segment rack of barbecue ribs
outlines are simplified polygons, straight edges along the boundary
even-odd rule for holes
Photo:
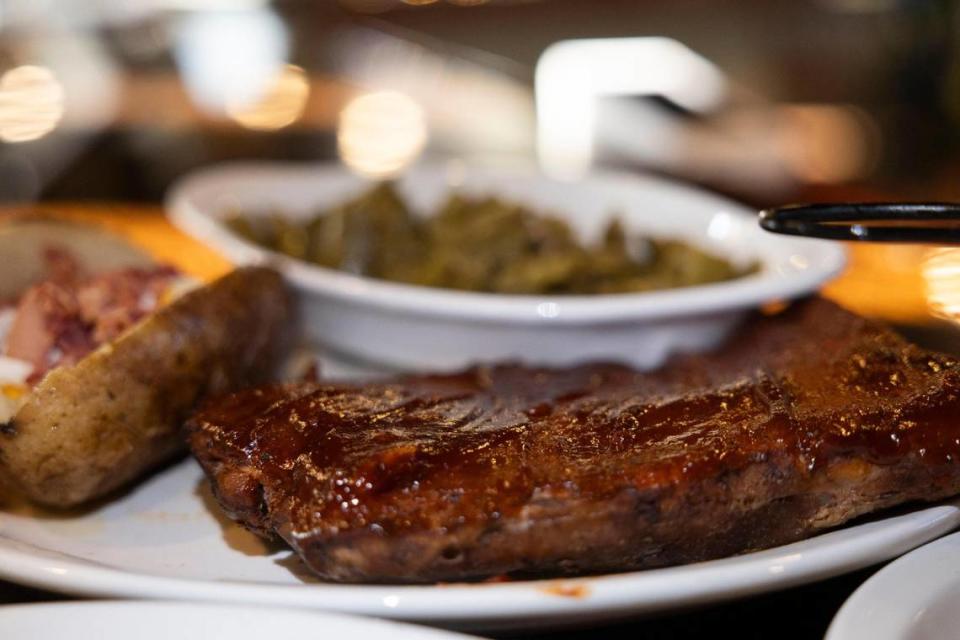
[[[247,390],[210,404],[188,424],[192,449],[211,479],[216,496],[228,513],[255,532],[284,539],[320,578],[345,582],[423,582],[473,580],[502,575],[523,577],[593,574],[701,561],[793,542],[871,512],[907,502],[937,500],[960,492],[960,369],[953,358],[914,347],[889,329],[814,298],[774,315],[756,314],[729,343],[711,354],[679,356],[658,371],[642,372],[604,363],[549,370],[512,365],[481,367],[453,375],[407,376],[367,383],[308,382]]]

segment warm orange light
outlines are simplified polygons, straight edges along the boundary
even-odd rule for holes
[[[878,138],[877,129],[870,116],[860,109],[846,105],[797,104],[782,107],[780,111],[782,124],[780,139],[785,159],[791,172],[804,182],[817,183],[838,183],[864,177],[873,169],[878,157]]]

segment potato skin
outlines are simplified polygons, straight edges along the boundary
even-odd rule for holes
[[[206,286],[187,293],[144,319],[116,340],[102,346],[73,366],[54,369],[44,378],[11,421],[0,427],[0,469],[8,482],[33,502],[52,507],[73,507],[109,494],[185,448],[180,431],[183,421],[203,398],[263,381],[272,374],[287,345],[292,302],[279,274],[264,267],[240,268]]]

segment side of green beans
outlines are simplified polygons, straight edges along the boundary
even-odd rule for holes
[[[279,215],[259,216],[232,215],[226,222],[234,232],[256,243],[295,258],[360,275],[411,284],[461,290],[513,294],[581,294],[637,292],[710,283],[736,278],[756,270],[756,265],[740,270],[729,262],[686,243],[628,235],[618,220],[609,224],[600,242],[590,247],[582,244],[563,220],[535,213],[520,205],[492,198],[470,199],[454,193],[434,216],[421,219],[413,215],[392,184],[382,182],[365,194],[324,211],[302,224]]]

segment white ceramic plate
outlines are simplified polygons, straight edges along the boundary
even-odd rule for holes
[[[71,594],[102,597],[178,599],[312,608],[476,629],[539,627],[608,620],[721,601],[813,581],[888,559],[941,535],[960,524],[960,509],[953,505],[934,506],[842,529],[791,545],[732,558],[673,568],[581,579],[425,586],[340,585],[319,583],[305,574],[297,558],[283,546],[269,546],[224,517],[213,501],[198,465],[187,459],[149,479],[124,496],[83,515],[66,517],[17,508],[0,509],[0,577],[25,584]]]
[[[388,621],[282,609],[187,603],[183,602],[86,602],[27,605],[0,607],[0,639],[12,640],[262,640],[269,638],[308,640],[384,640],[467,640],[468,636]]]
[[[825,640],[933,640],[960,638],[960,534],[953,534],[918,549],[893,562],[870,578],[848,599],[835,618]]]
[[[658,366],[672,351],[710,348],[720,341],[747,311],[769,301],[798,297],[812,292],[843,268],[844,250],[836,243],[773,235],[760,230],[754,212],[719,196],[658,178],[620,174],[598,174],[576,182],[557,182],[532,172],[455,167],[453,172],[438,164],[412,168],[398,182],[400,190],[416,212],[433,212],[453,189],[470,195],[495,195],[565,219],[585,242],[598,237],[611,217],[617,216],[631,234],[678,239],[700,246],[741,266],[756,262],[762,267],[755,274],[716,284],[643,293],[583,296],[518,296],[462,292],[389,283],[318,267],[264,250],[239,238],[220,223],[224,216],[241,211],[251,216],[278,213],[300,220],[362,192],[370,185],[336,165],[235,164],[201,170],[176,184],[166,204],[174,224],[239,263],[271,261],[300,294],[307,338],[365,360],[405,368],[453,369],[479,361],[521,360],[540,364],[563,365],[586,360],[616,361],[642,368]]]

